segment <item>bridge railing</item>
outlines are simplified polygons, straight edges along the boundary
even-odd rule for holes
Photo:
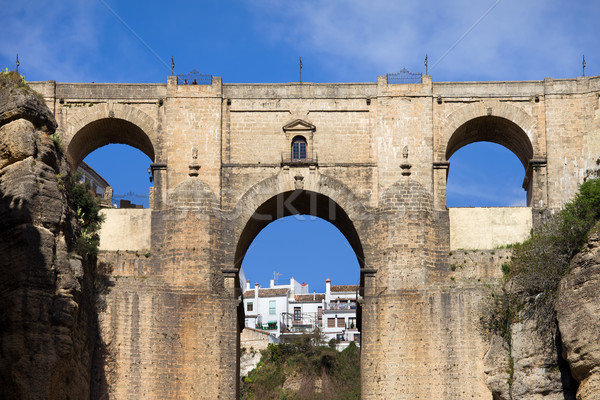
[[[212,75],[208,74],[203,74],[195,69],[190,72],[186,74],[177,74],[177,81],[178,85],[212,85]]]
[[[387,73],[387,84],[413,84],[422,83],[422,73],[414,73],[405,68],[404,68],[397,73]]]

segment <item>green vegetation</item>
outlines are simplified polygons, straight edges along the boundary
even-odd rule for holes
[[[501,289],[492,291],[481,318],[483,328],[489,332],[501,336],[505,341],[508,353],[509,365],[507,370],[509,390],[511,397],[514,378],[514,363],[512,351],[511,325],[524,319],[535,321],[538,335],[549,346],[553,346],[556,335],[556,317],[554,308],[560,281],[569,272],[571,260],[584,247],[591,229],[599,229],[597,223],[600,218],[600,180],[595,173],[596,178],[588,180],[580,186],[579,192],[571,202],[567,203],[561,211],[547,217],[545,223],[533,230],[530,238],[526,242],[510,245],[513,249],[511,261],[501,264],[505,284]]]
[[[531,237],[527,241],[513,246],[513,252],[511,261],[502,265],[502,271],[509,290],[503,289],[492,293],[489,306],[482,318],[483,325],[486,329],[503,337],[510,346],[510,324],[522,318],[535,320],[537,329],[543,339],[550,341],[554,340],[556,329],[554,306],[560,281],[569,270],[571,260],[582,248],[586,242],[590,231],[600,218],[600,179],[596,177],[585,182],[579,187],[579,192],[571,202],[567,203],[561,211],[547,217],[546,222],[532,231]]]
[[[23,76],[15,71],[10,71],[6,68],[5,71],[0,73],[0,87],[4,87],[9,88],[10,91],[15,89],[20,90],[24,93],[29,93],[35,95],[43,104],[44,102],[43,97],[29,86]]]
[[[319,400],[323,399],[340,400],[360,399],[360,350],[353,342],[342,352],[337,352],[333,346],[323,346],[320,333],[308,335],[303,335],[293,342],[279,345],[270,344],[263,354],[258,366],[245,377],[242,383],[241,398],[248,400],[280,400],[284,399],[295,400]]]
[[[74,183],[72,189],[72,196],[76,213],[81,229],[81,235],[77,242],[77,252],[84,257],[88,257],[97,255],[99,243],[99,231],[104,218],[100,213],[100,201],[91,190],[89,183]]]

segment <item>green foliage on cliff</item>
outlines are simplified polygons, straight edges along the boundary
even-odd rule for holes
[[[323,399],[340,400],[360,399],[360,349],[353,343],[340,353],[331,347],[321,345],[321,341],[317,339],[312,335],[304,335],[292,343],[278,345],[270,344],[267,350],[263,351],[263,356],[257,367],[244,378],[242,383],[241,398],[247,400],[280,400],[284,399],[295,400],[319,400]]]
[[[25,78],[15,71],[10,71],[7,69],[3,72],[0,71],[0,87],[4,90],[19,90],[24,93],[28,93],[32,94],[38,98],[43,104],[44,102],[43,97],[29,86],[26,81]]]
[[[89,183],[74,183],[72,189],[72,196],[75,210],[81,229],[81,234],[77,242],[77,251],[83,256],[93,256],[97,255],[99,243],[99,231],[104,218],[100,213],[100,201],[94,194],[91,189]]]
[[[489,308],[482,318],[485,327],[494,333],[499,334],[508,342],[510,338],[510,324],[516,322],[518,318],[534,319],[537,323],[537,329],[544,339],[553,340],[556,328],[554,306],[560,281],[569,270],[571,260],[582,248],[586,242],[588,233],[600,218],[600,178],[592,178],[583,183],[574,199],[565,205],[562,210],[548,217],[545,223],[533,230],[530,239],[514,246],[511,262],[503,267],[507,283],[502,291],[493,293],[491,299]]]

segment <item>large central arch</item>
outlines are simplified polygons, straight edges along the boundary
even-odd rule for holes
[[[341,206],[329,197],[323,194],[307,190],[294,190],[280,193],[268,199],[259,206],[246,223],[238,239],[235,255],[235,267],[239,269],[244,256],[250,245],[259,232],[269,224],[277,219],[288,216],[304,214],[321,218],[335,225],[349,242],[357,257],[360,267],[364,267],[364,254],[357,230],[348,215]]]
[[[252,215],[246,220],[245,224],[238,237],[235,254],[235,268],[239,270],[246,253],[252,242],[262,230],[270,223],[280,218],[295,215],[309,215],[321,218],[333,224],[345,237],[355,253],[361,270],[365,267],[363,247],[354,223],[343,208],[331,198],[321,193],[308,190],[298,189],[285,191],[272,196],[258,206]],[[238,385],[236,392],[239,394],[240,370],[239,366],[240,344],[240,334],[244,327],[243,320],[244,307],[242,302],[237,309],[238,314],[237,319],[238,323],[237,352],[236,385]],[[362,306],[358,304],[356,312],[356,319],[358,328],[362,333]],[[362,273],[361,275],[361,287],[364,286]]]

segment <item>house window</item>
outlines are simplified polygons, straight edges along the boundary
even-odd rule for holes
[[[328,328],[334,328],[335,326],[335,318],[328,318],[328,320],[327,324]]]
[[[248,302],[247,305],[247,311],[249,312],[253,311],[253,302]]]
[[[307,142],[305,138],[301,136],[295,136],[292,141],[292,161],[307,161]]]
[[[341,318],[338,317],[337,323],[337,327],[340,328],[340,327],[343,328],[345,327],[345,319],[343,317]]]
[[[302,319],[301,314],[301,307],[294,307],[294,321],[300,321]]]
[[[271,315],[275,315],[276,313],[276,301],[274,300],[270,300],[269,303],[269,314]]]

